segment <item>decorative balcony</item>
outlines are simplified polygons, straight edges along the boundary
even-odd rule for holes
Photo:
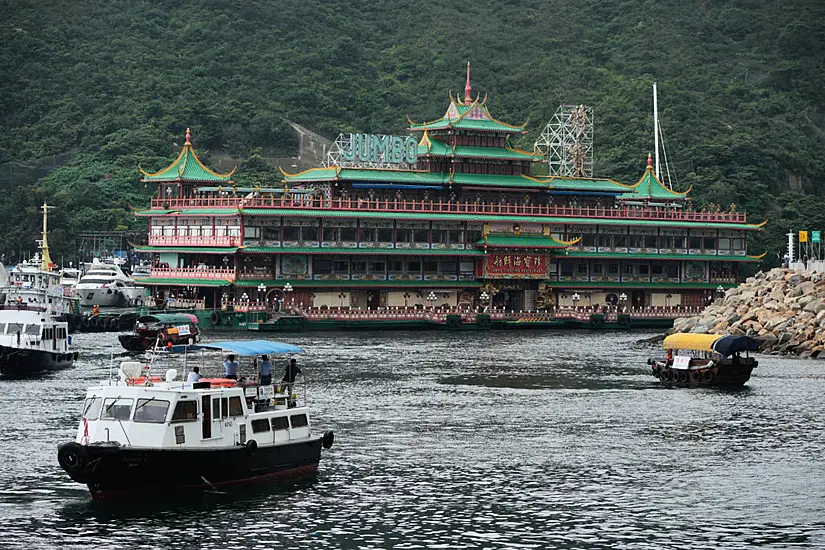
[[[151,267],[150,274],[150,278],[175,278],[196,279],[219,280],[230,280],[234,281],[236,277],[236,271],[232,268],[196,268],[158,267]]]
[[[158,246],[191,246],[214,247],[236,247],[242,245],[242,240],[240,236],[179,236],[157,235],[149,235],[148,244]]]
[[[342,211],[485,215],[523,216],[604,219],[617,219],[727,223],[747,223],[747,212],[703,212],[669,208],[612,208],[470,202],[449,201],[377,200],[342,198],[330,199],[303,197],[298,198],[254,197],[213,197],[152,199],[151,209],[175,210],[199,208],[329,210]]]

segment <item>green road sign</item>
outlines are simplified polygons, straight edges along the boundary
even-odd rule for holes
[[[819,243],[821,238],[821,232],[819,231],[812,231],[811,234],[811,241],[814,243]]]

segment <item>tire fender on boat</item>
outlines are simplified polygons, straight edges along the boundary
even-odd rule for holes
[[[214,310],[210,315],[210,321],[213,326],[216,326],[220,324],[221,320],[221,312],[217,310]]]
[[[84,468],[88,462],[88,458],[85,447],[76,442],[69,442],[60,445],[58,448],[58,461],[61,467],[68,473],[76,473]]]
[[[713,382],[714,378],[715,378],[714,373],[711,369],[707,370],[703,373],[703,378],[704,382],[709,383]]]
[[[255,440],[251,439],[245,443],[246,451],[248,456],[254,456],[257,450],[257,443]]]
[[[334,435],[333,431],[329,430],[325,431],[322,439],[322,444],[323,448],[327,449],[331,448],[334,442]]]

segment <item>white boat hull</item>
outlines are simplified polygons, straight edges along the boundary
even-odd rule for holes
[[[81,306],[90,307],[97,305],[101,307],[116,307],[143,306],[145,290],[141,287],[127,287],[125,288],[92,288],[88,289],[78,288],[74,288],[74,294],[80,301]]]

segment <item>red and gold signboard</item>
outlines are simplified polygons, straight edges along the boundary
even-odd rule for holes
[[[530,278],[541,277],[546,277],[546,256],[542,255],[506,254],[489,254],[486,259],[485,271],[487,276],[498,276]]]

